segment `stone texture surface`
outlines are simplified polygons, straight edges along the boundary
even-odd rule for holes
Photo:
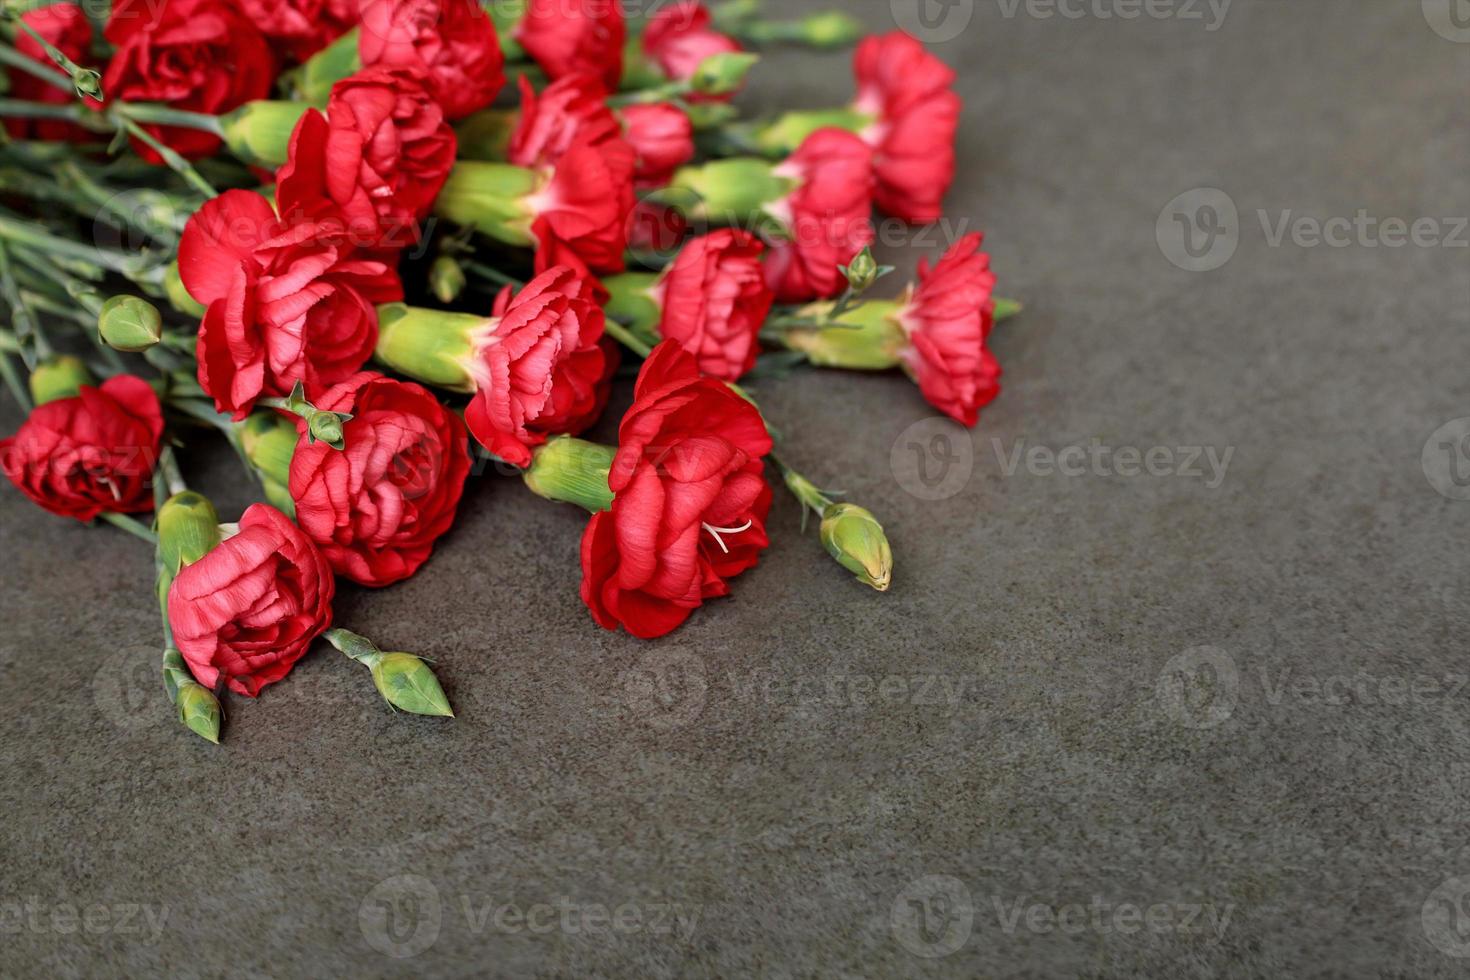
[[[159,684],[149,554],[129,537],[44,516],[7,487],[0,495],[0,813],[0,974],[225,976],[1462,976],[1470,941],[1451,915],[1469,869],[1470,705],[1463,608],[1470,504],[1435,492],[1420,463],[1430,433],[1470,411],[1470,252],[1462,248],[1273,245],[1267,230],[1283,218],[1470,216],[1470,45],[1439,37],[1419,3],[1235,0],[1219,24],[1206,4],[1151,5],[1134,21],[1129,3],[1047,4],[965,0],[929,8],[970,22],[937,50],[959,70],[966,103],[952,221],[987,230],[1004,291],[1029,308],[995,335],[1008,387],[972,435],[948,443],[961,490],[940,501],[914,480],[914,445],[945,450],[904,430],[933,415],[903,378],[802,374],[758,390],[800,466],[883,516],[900,562],[893,592],[879,598],[837,572],[782,498],[768,559],[666,643],[644,644],[594,628],[577,598],[579,517],[492,475],[473,483],[460,524],[418,578],[377,594],[343,590],[340,622],[433,659],[460,716],[450,724],[390,715],[358,668],[323,648],[255,703],[230,697],[226,742],[212,749],[172,723]],[[1214,272],[1185,272],[1165,258],[1155,228],[1170,199],[1194,188],[1221,188],[1239,209],[1235,256]],[[1097,446],[1232,449],[1225,477],[1048,473],[1025,453]],[[754,107],[835,104],[851,91],[845,56],[774,53],[744,101]],[[187,471],[231,515],[251,499],[224,449],[192,449]],[[885,228],[885,258],[907,271],[947,235]],[[897,0],[849,5],[877,31],[915,8]]]

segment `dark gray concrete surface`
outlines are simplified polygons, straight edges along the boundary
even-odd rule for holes
[[[385,644],[432,656],[459,715],[449,724],[390,715],[358,667],[322,648],[255,703],[231,697],[225,743],[211,748],[171,721],[159,683],[149,554],[129,537],[44,516],[7,487],[0,495],[0,813],[0,974],[226,976],[1464,976],[1470,937],[1453,916],[1470,885],[1470,661],[1463,627],[1470,503],[1435,491],[1420,458],[1435,429],[1470,412],[1470,249],[1370,246],[1378,232],[1351,232],[1344,248],[1269,238],[1281,217],[1430,219],[1463,246],[1470,207],[1470,45],[1436,33],[1437,1],[1235,0],[1220,23],[1205,4],[1071,3],[1076,19],[1008,0],[961,0],[947,9],[969,23],[936,49],[959,70],[966,104],[952,217],[987,231],[1004,293],[1027,301],[1025,317],[996,331],[1007,389],[958,453],[953,497],[921,500],[905,428],[933,415],[903,378],[804,374],[759,388],[798,465],[881,514],[895,543],[896,586],[879,597],[839,573],[778,497],[775,544],[761,566],[667,641],[648,645],[596,629],[577,598],[580,517],[493,476],[472,484],[459,525],[420,576],[380,593],[344,590],[339,620]],[[1234,451],[1222,481],[1186,475],[1058,474],[1009,454],[1095,444]],[[1171,198],[1218,187],[1236,206],[1234,257],[1208,273],[1176,268]],[[744,101],[752,107],[838,103],[851,91],[845,55],[772,54]],[[225,451],[200,446],[185,466],[229,516],[250,500]],[[885,257],[905,270],[944,241],[890,233]],[[877,31],[895,26],[887,0],[850,5]],[[1431,473],[1444,474],[1457,434],[1430,443]]]

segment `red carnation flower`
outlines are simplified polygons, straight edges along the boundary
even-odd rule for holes
[[[0,441],[0,465],[11,482],[36,504],[55,514],[88,522],[102,512],[130,513],[148,511],[153,507],[150,476],[159,453],[163,424],[159,400],[147,382],[130,375],[121,375],[105,381],[100,387],[83,386],[77,396],[55,400],[35,407],[14,437]]]
[[[635,180],[639,187],[655,187],[667,184],[675,170],[692,159],[695,153],[692,122],[683,110],[669,103],[632,104],[619,110],[625,140],[633,147],[635,155]]]
[[[701,373],[733,382],[753,368],[760,348],[756,340],[774,299],[764,280],[760,259],[764,245],[744,230],[720,229],[686,244],[650,291],[662,310],[658,331],[663,339],[676,341],[695,357]]]
[[[401,299],[401,286],[393,269],[353,251],[338,220],[282,222],[265,198],[246,190],[229,190],[205,204],[187,223],[179,249],[180,277],[193,298],[208,307],[200,327],[197,348],[199,382],[220,410],[242,420],[260,396],[287,394],[298,380],[311,389],[339,382],[357,371],[372,353],[378,336],[375,304]]]
[[[169,590],[168,617],[176,645],[198,683],[213,689],[221,677],[237,693],[255,698],[263,687],[283,678],[306,651],[313,639],[330,627],[335,583],[329,565],[311,540],[281,512],[263,503],[250,506],[239,521],[239,530],[197,561],[180,569]]]
[[[285,49],[293,61],[304,61],[351,29],[358,22],[357,4],[330,0],[238,0],[244,13],[275,46]]]
[[[732,38],[712,29],[710,12],[695,0],[684,0],[658,11],[649,21],[642,37],[643,53],[657,65],[668,80],[687,81],[693,77],[700,64],[711,55],[742,51],[741,45]],[[694,95],[694,99],[729,101],[735,93],[731,92],[720,96]]]
[[[504,84],[503,57],[493,23],[476,0],[362,0],[359,57],[365,67],[405,67],[422,71],[448,119],[455,120],[490,105]]]
[[[877,121],[862,134],[875,151],[873,163],[877,178],[876,201],[882,211],[911,222],[937,221],[942,215],[942,200],[955,175],[954,143],[962,102],[951,89],[956,74],[926,50],[921,43],[900,30],[864,39],[855,53],[854,68],[859,85],[855,109]]]
[[[190,111],[218,116],[249,101],[267,97],[276,76],[276,63],[266,40],[254,23],[232,6],[219,0],[168,0],[160,5],[153,0],[117,0],[103,34],[117,48],[104,74],[103,88],[106,98],[134,102],[159,102]],[[201,130],[180,127],[148,125],[143,128],[160,141],[189,159],[207,156],[220,148],[221,138]],[[134,139],[136,152],[154,164],[163,163],[156,152]]]
[[[615,0],[529,0],[524,16],[513,32],[514,38],[553,80],[576,73],[590,73],[600,77],[607,91],[616,91],[621,80],[625,25],[620,3]]]
[[[619,446],[608,481],[614,497],[610,510],[593,515],[582,538],[582,597],[598,624],[613,631],[620,625],[636,637],[651,639],[670,633],[707,599],[729,594],[728,580],[755,565],[768,542],[765,525],[772,494],[763,477],[763,458],[773,446],[759,412],[722,381],[701,377],[694,359],[676,343],[664,342],[655,349],[640,371],[632,403],[619,428]]]
[[[451,527],[470,465],[464,424],[418,384],[392,380],[374,372],[361,372],[314,398],[317,409],[352,414],[344,428],[345,450],[338,451],[321,442],[300,441],[291,462],[289,487],[300,527],[318,545],[335,572],[366,586],[384,586],[411,576],[430,557],[435,541]]]
[[[471,433],[491,453],[517,466],[529,466],[532,447],[544,443],[549,435],[581,433],[597,419],[606,403],[616,356],[614,347],[603,343],[604,313],[593,297],[592,285],[570,268],[557,267],[540,274],[512,297],[509,286],[498,295],[493,316],[483,336],[476,338],[476,362],[473,368],[477,390],[464,415]]]
[[[74,4],[63,3],[28,11],[21,15],[21,20],[72,60],[85,67],[91,60],[92,26],[83,10]],[[11,96],[17,99],[60,105],[70,105],[75,99],[70,78],[58,68],[38,42],[26,31],[16,30],[13,44],[19,53],[52,70],[66,88],[59,88],[20,70],[9,72]],[[8,117],[3,122],[8,133],[16,139],[83,142],[98,140],[99,136],[76,124],[57,120]],[[101,104],[89,98],[87,105],[100,108]]]
[[[535,267],[539,271],[565,265],[581,273],[610,273],[624,270],[629,217],[636,202],[633,189],[634,154],[632,148],[620,137],[593,144],[580,137],[557,162],[544,188],[530,202],[536,216],[531,229],[537,244]]]
[[[799,302],[836,295],[847,284],[837,266],[845,264],[874,240],[870,219],[873,180],[870,148],[856,135],[834,128],[825,128],[810,134],[794,154],[774,169],[774,174],[800,181],[799,187],[786,198],[766,207],[786,228],[786,238],[772,242],[766,265],[767,280],[780,302]]]
[[[605,103],[605,90],[596,75],[572,74],[550,83],[538,96],[530,82],[524,76],[520,79],[521,111],[507,150],[507,161],[519,166],[534,168],[553,165],[564,156],[579,139],[586,144],[596,146],[621,139],[622,131],[617,119]]]
[[[977,422],[979,409],[994,400],[1000,391],[1001,367],[985,344],[994,324],[992,292],[996,278],[989,268],[989,255],[979,251],[984,236],[974,233],[959,240],[931,270],[926,259],[918,265],[919,282],[900,302],[897,318],[910,343],[900,354],[906,372],[916,380],[926,400],[962,424],[973,427]]]
[[[418,240],[418,221],[428,214],[455,161],[456,138],[440,107],[424,85],[424,76],[413,69],[366,69],[334,85],[325,115],[308,109],[292,134],[288,161],[278,172],[277,196],[282,212],[292,218],[338,216],[359,245],[374,248],[403,248]]]

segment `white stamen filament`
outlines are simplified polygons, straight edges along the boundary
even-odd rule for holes
[[[723,552],[728,555],[729,551],[720,534],[733,534],[742,532],[753,526],[753,520],[747,520],[742,526],[730,528],[715,526],[702,522],[702,527],[712,535]]]

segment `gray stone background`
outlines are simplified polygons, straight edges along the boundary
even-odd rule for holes
[[[948,228],[886,232],[882,257],[908,272],[960,230],[984,228],[1004,292],[1029,306],[993,340],[1007,373],[1004,396],[927,464],[948,482],[931,489],[915,471],[933,413],[904,378],[802,374],[758,390],[799,466],[880,514],[896,546],[896,586],[879,597],[839,573],[780,496],[764,563],[667,641],[648,645],[596,629],[577,598],[580,516],[492,475],[473,482],[459,524],[421,575],[379,594],[343,589],[340,623],[433,659],[459,714],[449,723],[391,715],[359,667],[321,648],[257,702],[230,697],[225,743],[211,748],[173,723],[160,687],[149,553],[130,537],[45,516],[8,487],[0,492],[0,813],[0,975],[265,976],[1464,976],[1469,959],[1470,668],[1464,635],[1466,429],[1430,434],[1470,412],[1470,253],[1456,228],[1470,212],[1470,41],[1447,1],[1217,0],[950,1],[919,22],[913,0],[851,3],[874,31],[908,23],[958,69],[966,105]],[[773,52],[743,101],[751,109],[839,104],[851,93],[847,56]],[[1388,248],[1380,231],[1350,231],[1335,247],[1275,226],[1359,214],[1432,221],[1416,244]],[[233,517],[252,497],[226,450],[191,446],[185,471]],[[1051,471],[1045,453],[1089,447],[1160,449],[1152,476],[1111,455],[1078,477]],[[1176,471],[1190,446],[1232,453],[1222,481]]]

